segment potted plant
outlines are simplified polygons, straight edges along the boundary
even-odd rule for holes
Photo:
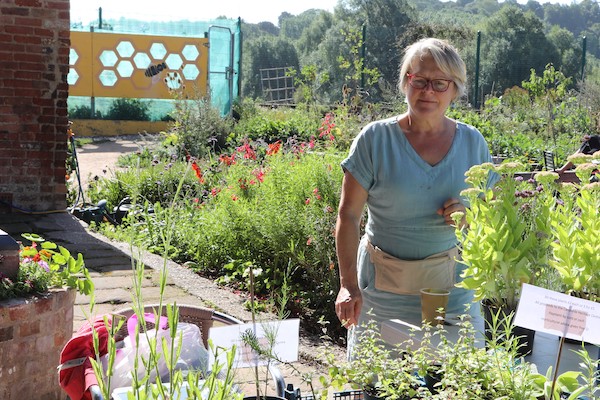
[[[577,166],[575,171],[581,183],[564,184],[560,203],[554,212],[550,215],[549,224],[555,240],[551,243],[553,253],[549,263],[556,271],[563,285],[565,293],[593,301],[600,301],[600,233],[600,183],[596,178],[594,183],[592,177],[600,161],[600,151],[593,155],[577,154],[568,158]]]
[[[548,222],[556,202],[553,195],[557,186],[558,173],[550,172],[541,172],[535,175],[535,180],[525,180],[516,173],[524,170],[524,165],[514,162],[506,162],[497,166],[489,163],[473,166],[466,174],[466,181],[471,187],[461,193],[468,201],[469,206],[464,214],[467,228],[462,227],[459,223],[464,213],[455,213],[456,233],[462,257],[459,263],[466,265],[462,275],[463,280],[457,286],[474,291],[474,301],[481,301],[488,337],[490,332],[491,316],[495,314],[503,320],[516,310],[520,294],[522,283],[535,284],[538,280],[547,278],[549,252],[552,238]],[[520,336],[527,335],[523,342],[529,345],[521,350],[523,354],[530,352],[533,345],[533,331],[525,330],[514,333]],[[494,188],[488,188],[487,183],[493,173],[501,176]]]
[[[22,234],[23,238],[31,242],[30,246],[19,242],[19,269],[15,280],[0,276],[0,300],[38,295],[43,295],[53,288],[61,288],[65,287],[75,289],[81,294],[88,295],[93,291],[94,286],[81,254],[75,259],[67,249],[34,234]]]
[[[255,386],[256,392],[252,395],[246,395],[243,400],[285,400],[284,398],[273,395],[267,395],[268,389],[269,375],[278,374],[278,370],[275,364],[284,364],[290,367],[293,371],[300,372],[289,362],[281,360],[275,349],[278,339],[279,323],[271,324],[257,322],[258,305],[255,295],[255,280],[262,272],[261,268],[256,268],[252,263],[246,262],[246,271],[248,275],[249,281],[248,287],[250,296],[249,305],[252,317],[252,323],[255,329],[249,329],[242,333],[241,338],[242,343],[250,348],[253,353],[254,361],[254,374]],[[272,296],[270,307],[276,310],[277,321],[281,321],[289,316],[286,306],[289,300],[290,288],[288,281],[291,267],[288,264],[288,269],[284,272],[282,285],[274,301]],[[309,383],[314,398],[315,393],[310,376],[302,376],[303,380]],[[266,364],[264,378],[260,376],[259,364]],[[261,325],[260,327],[263,333],[262,338],[257,335],[257,324]]]
[[[335,389],[339,390],[349,387],[362,391],[362,398],[367,399],[393,398],[398,399],[411,399],[417,397],[426,390],[417,374],[418,364],[416,354],[412,349],[414,347],[411,340],[393,345],[388,344],[382,339],[376,323],[372,321],[366,324],[362,330],[354,350],[352,359],[340,362],[333,354],[327,354],[328,375],[325,379],[326,384]]]

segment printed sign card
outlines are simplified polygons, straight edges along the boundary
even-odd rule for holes
[[[600,303],[590,301],[527,284],[523,284],[521,296],[514,320],[514,325],[571,339],[600,345]]]
[[[266,365],[269,360],[257,356],[253,350],[244,341],[242,336],[248,333],[256,338],[261,347],[268,349],[272,346],[271,354],[275,354],[278,360],[288,362],[292,362],[297,361],[298,357],[299,339],[299,319],[287,319],[289,320],[251,323],[212,327],[210,331],[210,338],[214,344],[215,348],[220,347],[229,349],[236,345],[236,351],[234,363],[234,368],[240,368],[253,367],[257,365]],[[223,350],[219,356],[219,362],[223,364],[227,361]],[[209,364],[210,369],[215,361],[215,355],[210,353]],[[273,338],[276,340],[272,341],[268,338]]]

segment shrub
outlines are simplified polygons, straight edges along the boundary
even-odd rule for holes
[[[146,121],[150,121],[149,112],[149,105],[137,99],[132,99],[120,98],[114,100],[105,116],[105,119],[112,120],[125,120]]]
[[[174,137],[173,143],[177,148],[180,156],[184,156],[189,155],[200,158],[208,155],[210,151],[217,151],[224,147],[228,136],[231,132],[233,128],[233,122],[231,118],[227,117],[222,117],[217,109],[211,106],[210,99],[205,97],[192,100],[178,100],[172,115],[176,121],[171,133]]]
[[[79,105],[72,108],[68,110],[68,117],[71,119],[102,119],[102,115],[100,111],[96,111],[93,114],[90,106]]]

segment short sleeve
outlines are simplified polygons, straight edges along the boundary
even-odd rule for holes
[[[368,191],[373,186],[374,180],[374,169],[372,149],[372,136],[373,132],[372,129],[373,125],[371,124],[365,127],[354,140],[350,148],[348,156],[341,163],[341,167],[351,173],[352,175],[364,189]]]

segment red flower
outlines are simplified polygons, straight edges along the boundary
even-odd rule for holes
[[[218,196],[216,195],[222,190],[219,188],[212,188],[211,191],[211,195],[214,197]]]
[[[327,113],[325,117],[323,118],[321,126],[319,129],[319,138],[327,137],[331,140],[329,141],[334,141],[335,139],[334,134],[333,136],[332,130],[335,126],[335,123],[333,121],[333,116],[331,113]]]
[[[233,155],[229,156],[225,154],[221,154],[219,158],[219,161],[224,164],[228,166],[235,164],[235,155]]]
[[[192,168],[195,172],[198,179],[201,184],[205,183],[200,167],[197,165],[195,161],[193,161],[192,164]]]
[[[256,154],[254,150],[252,148],[249,143],[245,143],[244,145],[237,148],[237,152],[244,153],[244,159],[249,159],[256,160]]]
[[[264,172],[260,169],[255,169],[253,172],[253,174],[257,179],[260,183],[264,182]]]
[[[310,204],[310,198],[306,198],[305,203],[306,205]]]
[[[237,201],[238,199],[239,198],[235,195],[232,195],[232,199],[233,201]]]

